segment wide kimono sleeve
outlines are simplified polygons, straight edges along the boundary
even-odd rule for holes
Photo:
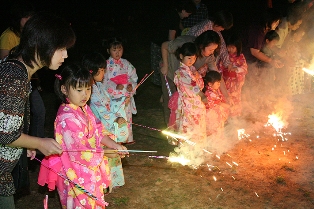
[[[137,85],[138,77],[136,72],[136,68],[128,61],[126,62],[128,62],[127,66],[128,82],[130,84],[132,84],[132,87],[134,90]]]
[[[23,120],[25,112],[25,106],[27,102],[30,91],[30,84],[27,77],[27,73],[25,72],[14,64],[7,62],[5,62],[0,64],[0,130],[0,144],[9,144],[16,140],[20,137],[23,132],[24,125],[23,124]]]
[[[183,97],[190,98],[195,98],[199,93],[201,89],[197,82],[197,80],[193,79],[192,78],[189,73],[188,73],[180,68],[176,72],[174,81],[179,91],[182,93]]]
[[[247,63],[245,58],[243,54],[239,54],[241,55],[237,57],[234,63],[234,64],[237,68],[236,72],[238,81],[243,81],[248,71],[247,70]]]

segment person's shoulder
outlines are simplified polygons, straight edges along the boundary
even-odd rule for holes
[[[21,65],[9,60],[5,60],[7,61],[2,61],[0,64],[0,70],[2,77],[5,75],[11,77],[11,78],[15,77],[27,78],[27,74],[25,70],[25,67],[24,69],[21,62]]]

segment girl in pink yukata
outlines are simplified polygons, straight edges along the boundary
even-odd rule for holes
[[[242,112],[241,95],[241,91],[245,80],[245,76],[247,73],[247,65],[246,60],[242,52],[242,43],[240,38],[236,35],[231,35],[227,40],[227,47],[229,55],[230,60],[232,64],[231,70],[223,65],[222,61],[219,64],[219,71],[222,72],[224,81],[231,100],[233,101],[233,105],[230,108],[230,116],[240,116]]]
[[[176,123],[177,131],[184,134],[189,136],[194,142],[203,142],[206,138],[205,111],[205,104],[207,100],[202,90],[204,86],[203,80],[201,76],[193,65],[196,60],[197,49],[195,44],[191,42],[188,42],[179,47],[176,52],[177,57],[181,60],[179,69],[175,73],[174,82],[177,86],[178,98],[178,103],[176,113]]]
[[[127,150],[124,146],[118,144],[107,135],[109,134],[101,123],[96,123],[96,119],[87,103],[91,96],[92,78],[91,74],[88,70],[77,65],[72,64],[64,68],[60,75],[56,75],[55,89],[56,93],[63,102],[59,108],[54,124],[56,141],[63,147],[63,154],[55,158],[61,162],[61,168],[57,172],[68,179],[57,178],[57,188],[59,195],[62,208],[74,209],[74,208],[97,209],[105,208],[108,204],[104,199],[104,191],[110,184],[110,177],[107,158],[104,154],[104,146],[118,150]],[[85,190],[77,188],[78,185]],[[97,198],[91,198],[92,195]]]
[[[128,125],[128,129],[129,135],[126,141],[122,143],[129,144],[134,144],[132,126],[132,114],[136,114],[137,112],[133,95],[135,94],[134,89],[137,84],[138,77],[136,73],[136,69],[134,67],[130,62],[125,59],[121,58],[123,54],[123,48],[122,41],[117,38],[113,38],[108,41],[107,53],[108,52],[110,56],[107,62],[107,71],[104,78],[103,82],[106,86],[106,89],[112,99],[112,103],[121,103],[120,100],[124,101],[125,106],[124,110],[126,114]]]
[[[205,76],[204,79],[205,87],[204,92],[208,102],[207,101],[206,108],[206,132],[207,136],[214,135],[220,137],[222,137],[222,132],[224,125],[225,121],[228,119],[229,109],[230,105],[226,103],[222,94],[219,88],[220,86],[221,78],[221,74],[216,71],[208,71]]]

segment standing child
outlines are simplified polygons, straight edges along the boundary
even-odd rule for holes
[[[179,47],[176,52],[178,59],[180,59],[180,66],[175,73],[174,82],[176,84],[178,92],[178,107],[176,113],[176,124],[178,128],[178,131],[185,134],[189,134],[195,142],[202,142],[206,139],[205,110],[205,106],[202,102],[206,102],[206,97],[202,91],[204,84],[201,76],[193,65],[196,60],[197,49],[195,43],[188,42]]]
[[[91,72],[93,79],[92,91],[90,105],[91,109],[97,118],[113,136],[115,141],[119,143],[127,141],[128,135],[128,130],[126,120],[126,115],[124,110],[125,106],[123,101],[112,103],[109,95],[106,90],[106,86],[102,83],[104,76],[106,72],[106,60],[103,55],[97,52],[93,52],[85,55],[82,62],[84,67],[88,69]],[[110,190],[115,187],[119,186],[123,186],[125,184],[121,160],[119,156],[111,158],[108,159],[110,169],[110,173],[111,181]]]
[[[224,100],[224,98],[220,90],[221,74],[216,71],[208,71],[205,76],[204,79],[205,86],[204,91],[206,97],[208,102],[206,105],[206,128],[207,136],[213,135],[218,137],[216,138],[221,138],[223,132],[222,132],[224,125],[225,122],[228,118],[229,108],[229,104],[227,104]]]
[[[279,79],[277,78],[276,74],[278,74],[278,72],[282,72],[286,68],[280,69],[276,69],[269,63],[259,60],[256,64],[258,80],[256,84],[257,84],[259,97],[259,103],[256,105],[261,105],[260,109],[261,108],[263,109],[266,107],[271,106],[273,105],[267,104],[271,101],[274,101],[275,91],[275,82],[281,86],[284,86],[279,83],[282,83],[285,79],[282,78],[286,75],[283,75],[283,77]],[[276,58],[277,57],[275,51],[274,53],[274,48],[278,42],[279,40],[279,36],[276,31],[272,30],[268,32],[267,32],[265,36],[263,47],[262,46],[261,52],[268,57],[272,59]],[[283,93],[281,92],[277,92],[281,94]],[[283,90],[282,88],[280,91]]]
[[[90,72],[86,69],[74,64],[65,67],[60,75],[56,75],[55,89],[56,93],[63,102],[59,108],[55,122],[55,137],[57,142],[62,146],[63,154],[49,159],[49,163],[59,162],[59,167],[54,170],[67,179],[57,178],[57,187],[62,208],[83,208],[87,209],[104,208],[107,204],[104,200],[104,191],[110,184],[109,170],[107,167],[108,162],[104,154],[103,146],[119,150],[126,148],[116,143],[108,137],[108,133],[101,124],[96,124],[96,119],[89,106],[86,104],[90,97],[91,93],[91,86],[92,78]]]
[[[107,62],[107,71],[105,77],[103,81],[109,94],[111,98],[111,103],[120,105],[121,100],[125,104],[125,108],[120,108],[125,110],[127,122],[128,130],[129,134],[127,140],[123,143],[130,144],[134,144],[132,126],[132,114],[136,114],[137,112],[133,95],[136,93],[133,90],[137,84],[138,77],[136,73],[136,69],[134,67],[130,62],[125,59],[121,58],[123,54],[123,48],[122,41],[117,38],[111,38],[108,43],[107,51],[110,56]]]
[[[247,65],[246,60],[242,52],[242,43],[240,38],[235,35],[231,35],[227,40],[227,48],[232,66],[231,70],[224,66],[222,61],[219,64],[219,69],[223,74],[223,78],[225,82],[227,90],[230,96],[230,99],[234,102],[230,109],[230,116],[240,116],[242,111],[241,96],[241,90],[245,80],[245,76],[247,73]]]

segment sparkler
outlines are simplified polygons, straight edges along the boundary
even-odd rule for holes
[[[313,76],[314,75],[314,71],[306,68],[302,68],[303,71]]]
[[[149,77],[155,72],[153,71],[149,74],[145,74],[145,75],[142,79],[133,90],[132,93],[134,93],[138,87],[146,81],[148,77]]]

